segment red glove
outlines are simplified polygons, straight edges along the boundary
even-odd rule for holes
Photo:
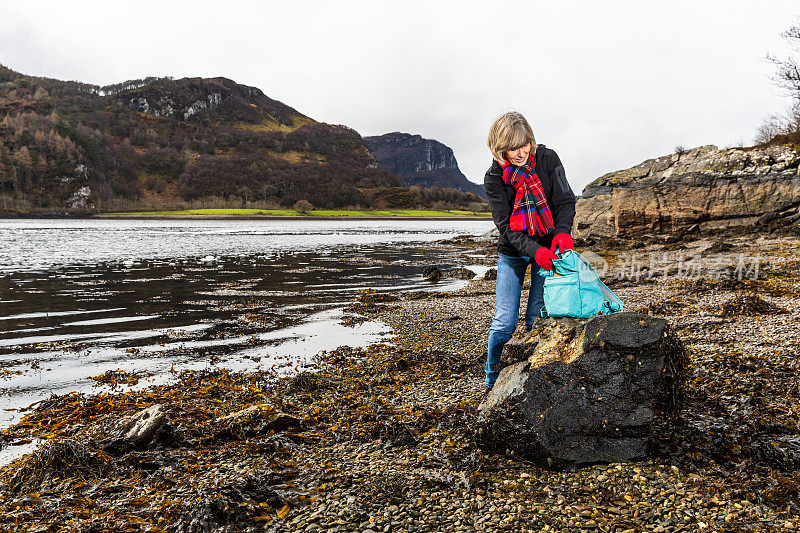
[[[552,261],[559,259],[553,252],[546,247],[542,246],[535,254],[535,262],[545,270],[552,270],[554,267]]]
[[[555,252],[556,247],[558,247],[561,253],[569,249],[574,250],[574,246],[573,241],[571,237],[568,233],[558,233],[553,237],[551,245],[550,251]]]

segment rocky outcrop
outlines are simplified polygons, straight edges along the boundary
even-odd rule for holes
[[[643,458],[647,455],[655,419],[671,415],[680,402],[682,382],[686,366],[686,354],[681,342],[673,335],[667,320],[638,313],[622,312],[583,319],[550,318],[539,321],[531,333],[506,343],[503,355],[506,365],[482,406],[478,421],[478,438],[484,448],[513,453],[538,464],[560,468],[602,462],[620,462]]]
[[[91,195],[91,190],[89,186],[85,186],[80,188],[71,195],[67,200],[67,207],[74,209],[84,209],[88,207],[88,201]]]
[[[482,187],[468,180],[460,170],[452,149],[437,141],[406,133],[394,132],[378,136],[364,137],[363,141],[377,162],[379,167],[399,175],[407,186],[418,185],[426,187],[454,188],[462,192],[467,192],[486,197]]]
[[[291,127],[295,124],[313,122],[309,118],[301,115],[294,109],[280,102],[270,99],[258,88],[238,84],[226,78],[184,78],[179,80],[151,78],[150,83],[136,84],[130,89],[120,92],[110,92],[130,107],[141,113],[149,114],[159,117],[171,117],[186,121],[200,112],[217,109],[225,101],[231,108],[236,109],[245,106],[260,107],[267,111],[272,120],[287,127]]]
[[[642,233],[670,233],[698,224],[703,228],[712,229],[753,224],[770,218],[789,217],[796,215],[800,201],[800,153],[786,146],[722,149],[709,145],[649,160],[628,169],[607,174],[587,185],[577,203],[574,229],[578,237],[591,235],[602,236],[631,235]]]

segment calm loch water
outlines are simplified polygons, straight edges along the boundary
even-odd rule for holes
[[[431,243],[459,235],[480,235],[492,229],[491,221],[209,220],[31,220],[5,219],[0,223],[0,429],[20,418],[22,408],[55,393],[129,389],[168,381],[178,370],[217,367],[250,370],[274,366],[285,373],[308,363],[316,353],[343,345],[364,345],[384,338],[390,328],[373,321],[350,327],[342,323],[342,308],[353,301],[359,290],[452,290],[465,282],[453,280],[431,285],[420,276],[428,263],[446,267],[470,264],[470,258],[455,249]],[[129,383],[114,385],[114,375]],[[113,379],[89,379],[105,374]]]

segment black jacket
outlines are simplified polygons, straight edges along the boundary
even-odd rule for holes
[[[536,169],[543,186],[544,192],[554,220],[555,232],[538,238],[529,236],[526,231],[510,230],[509,222],[517,191],[513,186],[505,184],[502,179],[502,169],[497,161],[493,161],[491,168],[486,172],[484,180],[485,191],[489,200],[494,222],[500,233],[498,244],[498,252],[515,257],[528,256],[533,260],[536,252],[541,246],[549,246],[555,233],[571,233],[575,210],[576,199],[566,178],[563,166],[556,152],[539,143],[536,152]]]

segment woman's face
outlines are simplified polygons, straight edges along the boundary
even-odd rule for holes
[[[529,143],[524,146],[515,150],[506,151],[505,154],[506,159],[514,166],[520,166],[524,164],[527,160],[531,149],[531,144]]]

